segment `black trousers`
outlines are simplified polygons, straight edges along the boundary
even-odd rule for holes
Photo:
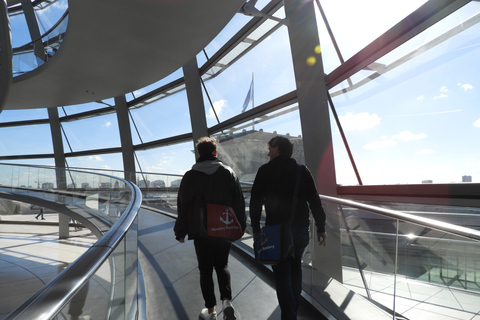
[[[226,241],[214,238],[202,238],[198,237],[194,239],[194,244],[198,262],[198,266],[200,273],[200,285],[206,308],[213,308],[216,304],[216,300],[214,288],[213,273],[213,269],[215,269],[218,282],[221,300],[231,300],[232,298],[230,273],[228,267],[228,259],[231,246],[231,242]]]

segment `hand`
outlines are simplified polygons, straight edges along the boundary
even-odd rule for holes
[[[327,237],[327,233],[325,232],[323,233],[319,233],[317,234],[318,238],[318,244],[321,246],[325,246],[326,244]]]
[[[184,238],[180,238],[176,240],[180,242],[180,243],[184,243],[185,241],[185,239]]]

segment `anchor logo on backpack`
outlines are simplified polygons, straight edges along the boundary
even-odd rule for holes
[[[228,225],[234,222],[234,220],[232,219],[230,219],[230,217],[233,213],[232,214],[228,208],[226,208],[225,212],[221,213],[225,216],[225,218],[224,220],[221,216],[220,219],[220,221],[227,225]]]

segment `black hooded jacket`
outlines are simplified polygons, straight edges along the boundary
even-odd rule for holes
[[[246,225],[245,204],[242,190],[237,177],[231,168],[225,165],[217,158],[212,155],[205,157],[199,157],[192,169],[185,173],[180,185],[177,202],[177,207],[178,217],[174,229],[175,235],[177,240],[183,238],[187,235],[190,240],[195,238],[198,234],[200,228],[198,214],[200,210],[199,206],[205,203],[211,203],[229,206],[233,208],[243,231],[245,231]]]
[[[295,179],[297,172],[298,165],[294,159],[286,156],[278,156],[260,167],[257,173],[251,193],[250,210],[251,222],[254,234],[260,232],[260,221],[263,204],[265,206],[266,216],[265,224],[269,225],[283,223],[287,223],[292,211],[292,207]],[[301,174],[301,182],[294,217],[291,226],[308,227],[310,222],[309,215],[309,207],[314,218],[317,229],[317,233],[321,233],[325,232],[325,224],[326,216],[312,176],[308,168],[302,165],[300,170]]]

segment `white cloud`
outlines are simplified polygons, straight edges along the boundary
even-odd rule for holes
[[[156,172],[161,172],[168,169],[171,166],[175,159],[175,157],[166,155],[161,158],[160,162],[157,163],[152,166],[147,167],[148,172],[149,171]]]
[[[480,118],[476,120],[473,124],[475,127],[480,127]]]
[[[446,98],[449,96],[447,95],[442,93],[442,94],[439,95],[434,97],[435,100],[440,99]]]
[[[396,135],[393,135],[392,138],[397,140],[404,141],[411,141],[416,140],[423,139],[427,138],[427,135],[425,133],[415,134],[409,131],[403,131]]]
[[[443,93],[448,92],[448,90],[446,86],[442,86],[439,91],[441,92],[445,92]]]
[[[86,160],[91,161],[104,161],[104,159],[100,156],[90,156],[86,158]]]
[[[418,97],[417,96],[417,100],[421,100],[420,101],[425,99],[425,97],[426,96],[422,95]]]
[[[364,146],[364,149],[372,150],[377,149],[394,146],[398,143],[395,141],[390,139],[386,136],[382,136],[379,141],[375,141]]]
[[[470,84],[464,84],[458,83],[459,86],[465,91],[472,90],[473,88],[474,87]]]
[[[101,168],[107,170],[111,169],[111,166],[107,165],[102,165]]]
[[[374,114],[370,114],[366,112],[355,114],[349,112],[345,115],[339,117],[342,125],[343,129],[347,131],[362,130],[373,128],[379,124],[381,119],[378,115]]]
[[[229,101],[221,99],[223,100],[214,101],[213,106],[215,109],[217,116],[219,116],[224,108],[228,106],[228,102]],[[207,118],[215,118],[215,114],[211,106],[207,115]]]
[[[109,120],[105,125],[106,127],[110,127],[112,124]]]
[[[397,145],[397,141],[411,141],[428,138],[425,133],[415,134],[409,131],[403,131],[398,134],[394,135],[390,137],[386,136],[381,136],[379,140],[375,141],[364,146],[364,149],[368,149],[371,150],[383,148],[390,147]]]
[[[434,150],[428,149],[424,149],[420,151],[415,154],[421,155],[424,155],[434,153]]]

